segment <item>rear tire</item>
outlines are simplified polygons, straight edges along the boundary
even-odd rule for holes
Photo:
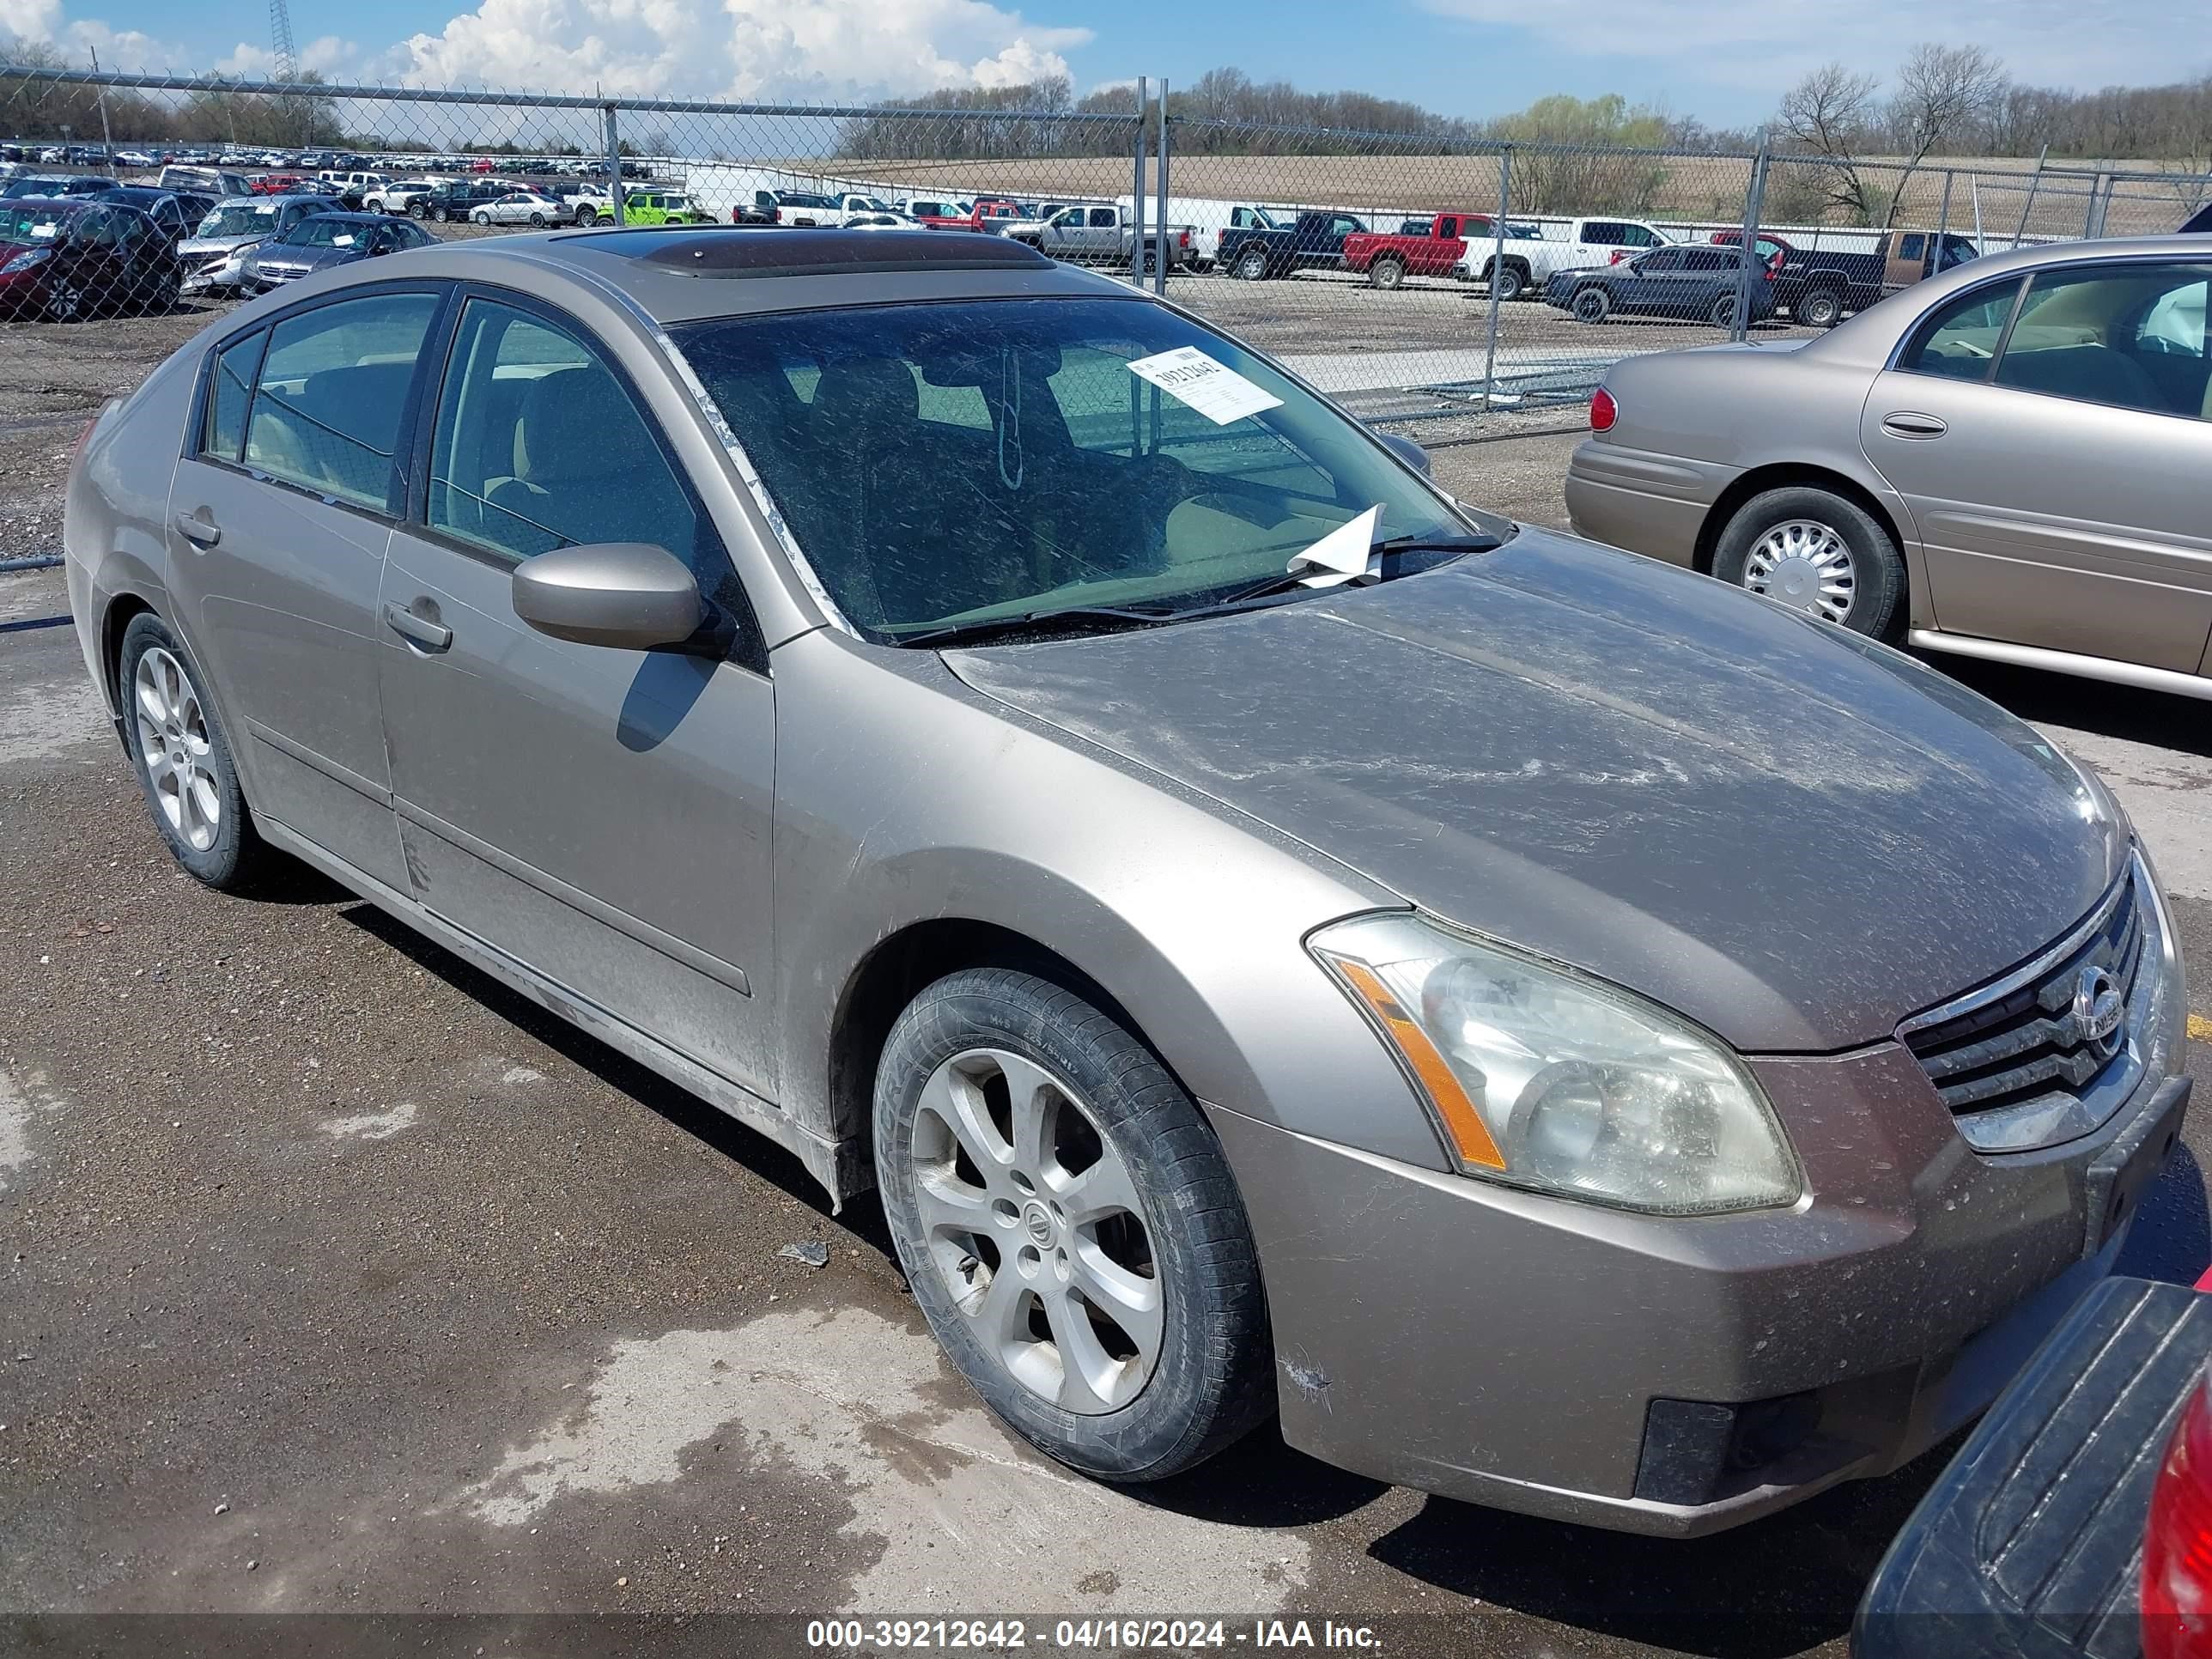
[[[1807,326],[1825,329],[1835,326],[1842,319],[1843,309],[1841,296],[1832,289],[1822,288],[1811,290],[1802,295],[1792,308],[1796,320]]]
[[[531,227],[541,229],[546,226],[547,221],[544,212],[533,211],[529,216],[528,222]]]
[[[1885,527],[1862,507],[1841,495],[1814,486],[1796,485],[1764,491],[1744,503],[1730,519],[1716,544],[1712,575],[1874,638],[1893,643],[1903,635],[1909,609],[1909,584],[1903,556]]]
[[[873,1103],[875,1163],[889,1229],[918,1304],[953,1363],[994,1412],[1049,1456],[1102,1480],[1154,1481],[1199,1464],[1242,1435],[1270,1409],[1273,1361],[1255,1250],[1237,1189],[1214,1134],[1191,1099],[1138,1038],[1074,994],[1023,972],[983,968],[954,974],[924,990],[895,1024],[878,1067]]]
[[[1406,272],[1404,263],[1394,258],[1377,258],[1370,267],[1369,278],[1371,286],[1382,289],[1395,289],[1402,284]]]
[[[1724,330],[1733,330],[1737,307],[1737,297],[1725,295],[1715,298],[1709,310],[1707,319],[1712,326]]]
[[[1583,323],[1594,325],[1604,323],[1611,314],[1613,305],[1611,295],[1603,288],[1586,288],[1576,295],[1571,305],[1572,314]]]
[[[235,891],[259,878],[275,858],[252,823],[231,750],[197,665],[157,615],[143,611],[131,620],[122,640],[116,690],[132,763],[155,827],[179,865],[201,882],[219,890]]]
[[[1232,267],[1233,274],[1242,281],[1256,282],[1266,279],[1269,274],[1267,257],[1264,250],[1254,246],[1240,252]]]
[[[1528,283],[1528,273],[1515,263],[1509,261],[1502,268],[1498,268],[1491,280],[1492,291],[1501,302],[1510,302],[1521,297]]]

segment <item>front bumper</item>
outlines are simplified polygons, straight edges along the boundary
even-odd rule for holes
[[[1419,1169],[1208,1106],[1255,1231],[1273,1327],[1282,1428],[1290,1443],[1338,1467],[1406,1486],[1488,1505],[1643,1534],[1689,1535],[1760,1516],[1844,1480],[1886,1473],[1919,1454],[1984,1408],[2050,1328],[2108,1270],[2131,1219],[2136,1182],[2117,1183],[2108,1167],[2155,1127],[2162,1137],[2186,1107],[2189,1079],[2155,1074],[2094,1134],[2052,1150],[1998,1158],[1976,1155],[1959,1136],[1912,1058],[1889,1042],[1848,1055],[1757,1062],[1767,1093],[1791,1127],[1810,1194],[1789,1210],[1689,1219],[1632,1215]],[[2109,1226],[2087,1218],[2124,1183],[2129,1202]]]

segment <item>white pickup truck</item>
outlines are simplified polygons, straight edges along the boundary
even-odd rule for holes
[[[1026,243],[1054,258],[1127,267],[1136,233],[1133,215],[1119,205],[1091,204],[1066,206],[1043,221],[1012,221],[999,230],[1000,235]],[[1144,269],[1152,270],[1158,249],[1164,245],[1170,270],[1190,265],[1197,257],[1196,239],[1192,227],[1170,225],[1164,238],[1157,227],[1147,224],[1144,232],[1146,253]]]
[[[1613,264],[1617,254],[1626,258],[1679,240],[1640,220],[1607,216],[1535,220],[1538,235],[1533,240],[1508,236],[1507,264],[1522,267],[1519,293],[1532,298],[1539,296],[1550,276],[1559,271]],[[1464,278],[1486,274],[1494,249],[1491,240],[1473,239],[1455,272]]]

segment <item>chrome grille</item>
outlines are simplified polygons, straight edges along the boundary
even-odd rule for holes
[[[2141,866],[2131,859],[2129,869],[2078,927],[2034,961],[1988,987],[1905,1021],[1899,1032],[1972,1144],[1986,1150],[2021,1150],[2084,1133],[2109,1112],[2084,1113],[2084,1104],[2115,1107],[2141,1072],[2142,1060],[2130,1029],[2145,1008],[2142,985],[2157,927],[2155,905],[2143,901]],[[2100,1037],[2094,1010],[2106,993],[2116,993],[2122,1014],[2118,1030]]]

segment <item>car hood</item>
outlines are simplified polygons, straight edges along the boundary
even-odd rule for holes
[[[179,252],[188,256],[239,252],[249,249],[265,240],[271,232],[234,237],[194,237],[185,239],[177,245]]]
[[[1601,975],[1683,1012],[1747,1052],[1832,1052],[1890,1036],[1900,1018],[1966,990],[2035,953],[2086,913],[2122,868],[2127,833],[2105,798],[2027,726],[1911,659],[1698,575],[1532,528],[1498,551],[1394,582],[1237,615],[1121,634],[948,652],[952,669],[976,690],[1219,800],[1322,851],[1432,914]]]
[[[311,270],[345,261],[356,256],[353,249],[330,247],[306,248],[272,244],[261,246],[252,257],[259,267],[276,267],[301,270]]]

